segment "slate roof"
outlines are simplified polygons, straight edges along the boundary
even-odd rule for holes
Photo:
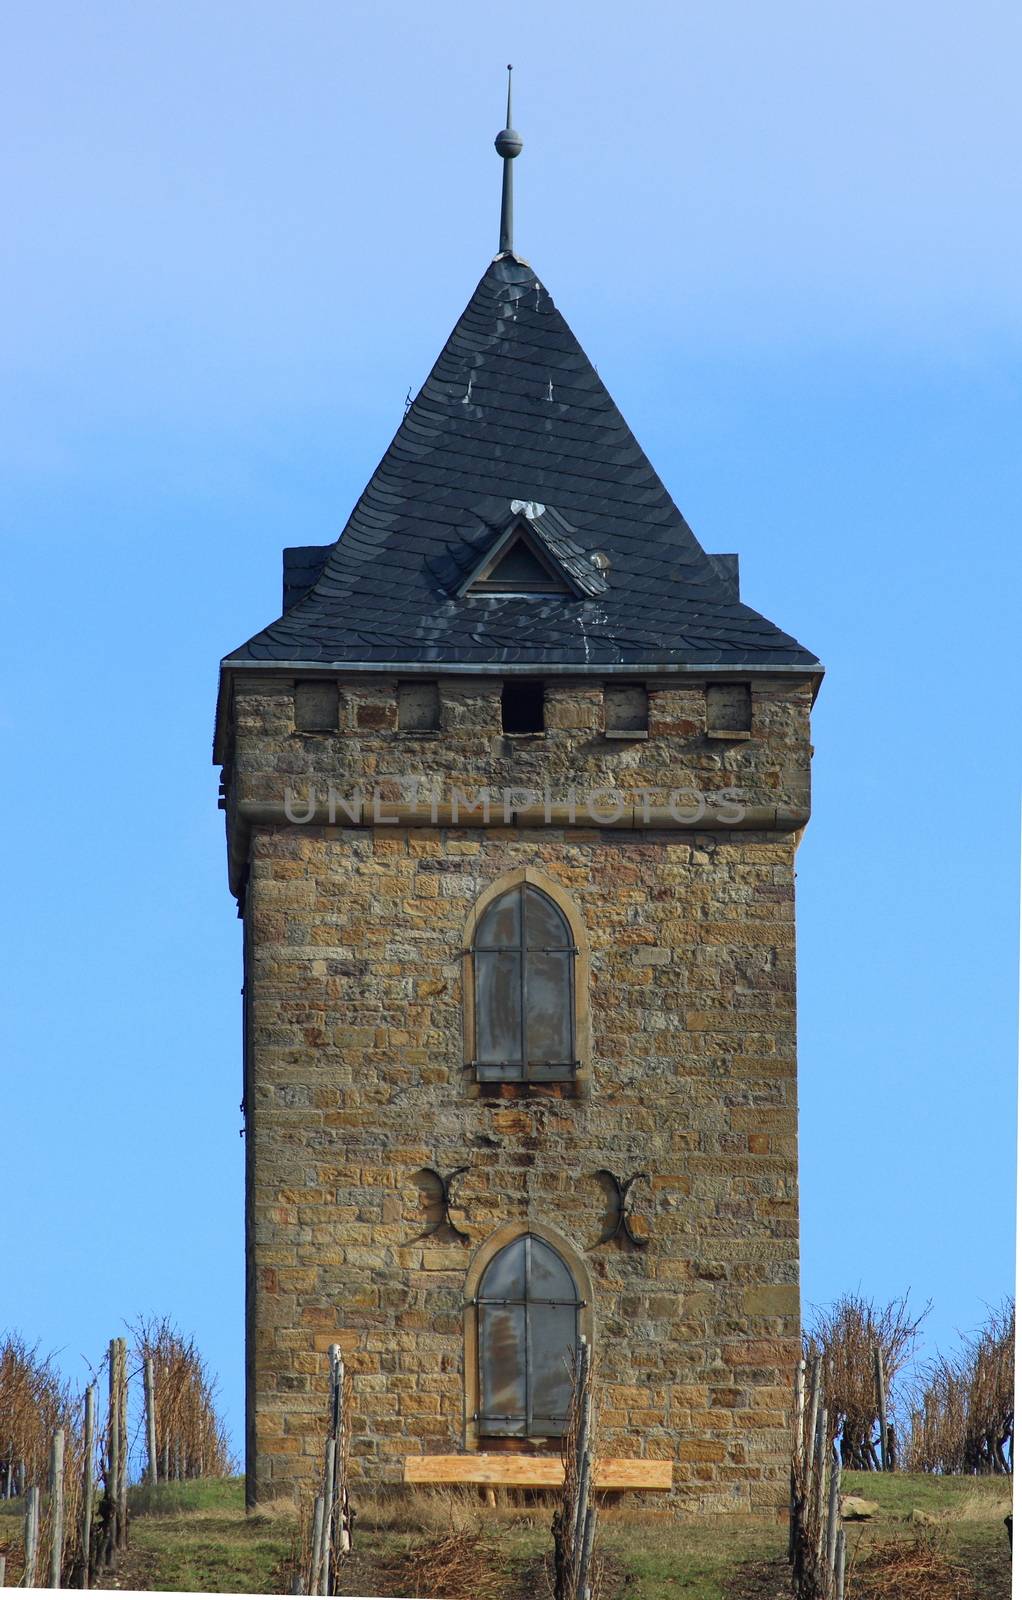
[[[284,615],[227,657],[225,663],[387,664],[589,668],[624,667],[821,668],[814,655],[738,599],[734,559],[707,556],[682,517],[551,297],[529,265],[507,253],[491,263],[333,547],[291,551],[289,606]],[[594,575],[593,554],[604,556],[602,593],[526,598],[494,595],[458,597],[458,587],[508,527],[512,501],[538,502],[547,509],[545,537],[562,541],[561,558]]]

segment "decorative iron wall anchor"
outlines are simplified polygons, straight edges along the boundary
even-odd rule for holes
[[[635,1184],[641,1180],[649,1181],[649,1173],[639,1172],[622,1179],[608,1169],[599,1169],[595,1175],[599,1179],[607,1180],[612,1190],[614,1209],[611,1222],[593,1249],[608,1243],[619,1237],[623,1237],[634,1246],[641,1249],[648,1246],[651,1238],[638,1235],[633,1229],[632,1221],[634,1201],[632,1191]]]
[[[456,1179],[470,1169],[468,1165],[463,1165],[451,1171],[446,1177],[436,1169],[427,1167],[420,1169],[415,1178],[420,1181],[426,1176],[434,1181],[439,1191],[435,1203],[440,1215],[417,1238],[424,1239],[434,1236],[446,1227],[458,1238],[465,1243],[469,1243],[469,1235],[455,1224],[451,1217],[450,1212],[453,1201],[453,1186]]]

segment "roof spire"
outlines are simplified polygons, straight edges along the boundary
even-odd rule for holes
[[[512,65],[508,64],[508,84],[506,126],[496,135],[495,147],[503,162],[499,255],[513,254],[513,179],[511,162],[521,151],[523,144],[521,136],[513,129],[511,119],[511,79]]]

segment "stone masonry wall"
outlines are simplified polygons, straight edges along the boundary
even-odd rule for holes
[[[353,1474],[373,1482],[397,1483],[406,1453],[451,1453],[466,1445],[463,1285],[474,1251],[508,1222],[545,1224],[588,1263],[603,1407],[602,1453],[671,1459],[677,1497],[693,1507],[762,1510],[785,1502],[788,1397],[799,1332],[795,1049],[794,832],[530,827],[285,826],[256,823],[246,836],[247,1129],[249,1170],[249,1490],[260,1499],[293,1492],[316,1471],[322,1447],[327,1347],[340,1342],[354,1380]],[[236,835],[238,799],[277,800],[284,782],[437,769],[475,782],[687,783],[703,790],[735,783],[747,800],[808,807],[808,684],[771,680],[753,689],[753,738],[733,745],[706,737],[701,685],[651,692],[650,739],[616,746],[600,737],[601,692],[570,684],[551,687],[546,737],[516,745],[499,735],[499,684],[441,685],[446,729],[440,739],[394,733],[392,684],[348,685],[336,735],[295,735],[287,681],[247,683],[237,693],[227,803]],[[588,931],[593,1080],[585,1096],[473,1092],[464,1068],[461,949],[472,903],[504,872],[535,867],[571,896]],[[596,1247],[608,1219],[598,1169],[651,1175],[635,1192],[647,1249],[619,1240]],[[455,1218],[470,1240],[421,1238],[429,1218],[418,1173],[464,1166]]]

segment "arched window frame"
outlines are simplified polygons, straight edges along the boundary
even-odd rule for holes
[[[591,1086],[591,1018],[589,1002],[590,965],[589,945],[585,925],[573,898],[544,872],[530,866],[509,871],[496,879],[478,898],[467,919],[463,939],[463,991],[464,1058],[471,1076],[469,1092],[477,1097],[483,1087],[509,1087],[517,1093],[547,1092],[554,1087],[568,1088],[576,1094],[587,1094]],[[575,1077],[557,1084],[533,1083],[523,1080],[491,1080],[485,1085],[478,1083],[473,1065],[478,1056],[475,1001],[476,983],[474,951],[476,930],[488,907],[510,889],[527,883],[538,889],[551,900],[566,920],[575,945],[572,992],[574,1042],[577,1065]]]
[[[563,1235],[541,1222],[533,1220],[527,1223],[509,1223],[490,1236],[479,1249],[469,1265],[465,1283],[464,1322],[465,1404],[464,1436],[466,1449],[486,1449],[488,1439],[481,1432],[477,1417],[480,1401],[478,1292],[487,1267],[506,1246],[517,1239],[530,1235],[549,1245],[562,1259],[573,1277],[579,1293],[578,1332],[592,1347],[594,1336],[594,1312],[592,1280],[585,1260]],[[529,1439],[509,1436],[502,1441],[505,1448],[529,1448]],[[556,1441],[552,1438],[545,1442],[551,1450],[556,1449]]]

